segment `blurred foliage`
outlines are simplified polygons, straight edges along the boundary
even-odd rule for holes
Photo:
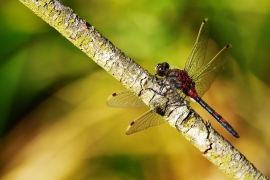
[[[0,52],[1,57],[0,66],[0,129],[1,141],[0,157],[1,179],[71,179],[228,179],[220,171],[209,162],[175,130],[167,125],[162,125],[127,137],[124,132],[127,124],[148,109],[137,109],[123,110],[106,107],[105,101],[108,95],[123,88],[119,82],[112,78],[72,44],[18,1],[2,0],[0,4],[1,27],[0,32],[1,45]],[[183,68],[197,35],[202,19],[209,17],[211,30],[207,59],[211,58],[224,46],[229,43],[233,45],[230,58],[220,76],[203,98],[230,122],[239,133],[241,138],[236,140],[224,130],[201,108],[193,104],[196,111],[204,118],[208,118],[216,129],[224,136],[266,175],[270,176],[269,166],[270,154],[269,110],[270,104],[270,79],[268,74],[270,65],[269,57],[270,37],[270,2],[266,0],[253,1],[229,0],[216,1],[212,0],[200,1],[157,0],[151,1],[110,0],[80,1],[62,0],[62,3],[70,7],[81,17],[85,19],[126,54],[152,73],[157,62],[167,61],[176,66]]]

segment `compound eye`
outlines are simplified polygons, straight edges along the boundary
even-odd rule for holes
[[[157,74],[158,75],[162,77],[165,76],[166,72],[169,68],[169,64],[166,62],[162,62],[164,63],[159,63],[156,67],[155,69]]]
[[[165,70],[168,70],[170,67],[168,63],[167,62],[163,62],[163,67],[164,65]]]

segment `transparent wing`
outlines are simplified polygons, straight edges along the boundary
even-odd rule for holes
[[[227,45],[208,63],[195,74],[196,75],[191,78],[195,81],[195,88],[200,97],[202,97],[207,90],[208,90],[215,79],[219,71],[224,65],[226,61],[228,55],[228,51],[231,47],[231,45]]]
[[[136,132],[141,131],[150,127],[158,125],[163,123],[166,122],[165,119],[154,111],[152,110],[150,110],[145,113],[132,122],[131,123],[128,127],[126,131],[126,134],[129,135]]]
[[[132,91],[127,90],[119,92],[115,93],[114,93],[108,97],[107,102],[106,100],[107,105],[111,107],[122,108],[130,108],[141,107],[146,106],[142,100],[135,95]]]
[[[203,65],[204,64],[206,51],[209,37],[209,26],[207,22],[208,20],[206,17],[202,23],[200,29],[195,43],[190,55],[187,60],[185,65],[185,69],[188,73],[191,78],[199,68],[200,69]]]

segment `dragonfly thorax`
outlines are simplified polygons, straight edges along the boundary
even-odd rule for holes
[[[166,77],[170,83],[174,85],[174,87],[180,90],[186,94],[188,96],[192,98],[197,97],[198,95],[195,89],[195,83],[185,70],[175,69],[171,69],[167,72]]]

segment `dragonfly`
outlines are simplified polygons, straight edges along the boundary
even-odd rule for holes
[[[188,97],[193,100],[199,104],[211,115],[232,135],[237,138],[239,138],[238,134],[228,122],[219,114],[213,109],[201,98],[210,87],[214,81],[217,75],[220,70],[225,64],[228,51],[231,47],[231,45],[227,45],[211,60],[207,64],[205,61],[205,57],[208,43],[209,35],[209,28],[207,17],[202,23],[195,43],[192,49],[191,53],[186,62],[184,70],[182,70],[175,68],[170,68],[170,64],[166,62],[160,63],[155,67],[156,75],[164,79],[164,82],[160,89],[160,93],[167,82],[176,89],[180,93],[183,98]],[[167,121],[154,110],[149,110],[135,120],[131,122],[127,129],[126,134],[131,134],[148,128],[154,126],[155,126],[163,123]],[[141,99],[136,96],[133,92],[128,90],[120,92],[114,93],[107,99],[107,105],[113,107],[124,108],[128,108],[141,107],[145,105]]]

